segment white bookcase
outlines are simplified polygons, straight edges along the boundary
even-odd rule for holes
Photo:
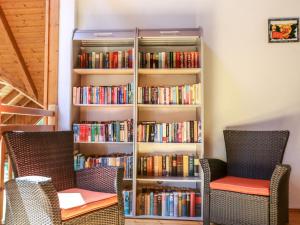
[[[126,185],[132,188],[133,192],[133,213],[132,217],[137,218],[169,219],[188,220],[202,220],[202,217],[170,217],[137,215],[137,209],[138,205],[136,197],[142,186],[183,187],[198,189],[202,194],[202,174],[198,177],[142,177],[137,175],[137,162],[139,155],[152,153],[156,154],[165,153],[186,153],[196,155],[202,159],[204,152],[204,103],[203,99],[204,87],[203,52],[202,31],[198,28],[190,29],[145,29],[123,30],[75,30],[73,40],[73,77],[72,86],[87,86],[91,85],[98,86],[121,85],[134,82],[135,87],[134,100],[133,104],[112,105],[98,104],[73,104],[72,109],[72,119],[74,123],[81,121],[98,121],[121,120],[133,119],[134,123],[134,135],[133,142],[101,143],[91,143],[81,142],[75,144],[75,149],[84,154],[106,154],[117,152],[132,153],[134,157],[134,163],[133,178],[124,180]],[[137,126],[139,122],[145,121],[172,122],[195,120],[201,121],[202,126],[202,143],[141,143],[137,142]],[[201,83],[201,104],[193,105],[163,105],[137,104],[137,91],[139,86],[164,86],[188,84],[194,84]],[[139,68],[138,57],[138,51],[150,52],[148,51],[200,51],[200,68],[160,69]],[[108,51],[133,49],[133,69],[82,69],[77,67],[77,57],[82,47],[88,51],[92,50],[97,51]]]

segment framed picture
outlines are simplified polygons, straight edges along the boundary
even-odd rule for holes
[[[269,41],[271,43],[294,42],[298,42],[299,40],[299,18],[274,18],[268,20]]]

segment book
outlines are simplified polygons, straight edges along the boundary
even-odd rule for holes
[[[131,104],[133,103],[134,93],[134,84],[132,83],[128,83],[130,84],[115,86],[93,86],[77,87],[73,87],[73,103],[74,105],[85,104]]]
[[[138,215],[158,216],[183,217],[192,217],[199,216],[199,212],[201,215],[201,211],[197,212],[201,207],[201,194],[192,190],[180,189],[176,190],[171,187],[164,187],[161,191],[160,187],[155,188],[149,187],[150,188],[143,188],[138,193],[137,201]]]
[[[74,138],[74,143],[81,142],[88,142],[92,143],[97,142],[133,142],[133,121],[134,120],[130,119],[125,121],[104,121],[100,122],[96,121],[83,121],[77,124],[77,123],[73,124]]]
[[[183,105],[197,105],[201,104],[201,83],[197,83],[195,84],[187,84],[176,86],[148,86],[138,87],[137,93],[138,99],[138,104],[151,104],[172,105],[176,104]]]
[[[139,67],[142,68],[198,68],[200,67],[200,63],[199,61],[200,57],[200,53],[198,52],[192,51],[190,52],[139,52],[138,56],[139,62]]]
[[[172,154],[174,155],[159,154],[153,155],[146,154],[138,156],[138,160],[137,171],[138,175],[143,176],[156,176],[154,177],[174,176],[183,177],[181,176],[190,177],[199,177],[199,171],[200,167],[199,160],[195,155],[187,154]],[[194,163],[195,162],[198,164],[194,165]]]
[[[133,65],[132,60],[133,60],[132,53],[133,53],[132,49],[121,51],[99,52],[92,51],[88,51],[84,48],[82,46],[81,51],[77,58],[78,60],[77,66],[78,64],[78,68],[97,69],[101,69],[132,68]]]
[[[194,127],[194,124],[196,124],[198,132],[197,133],[197,143],[202,143],[201,130],[201,121],[186,121],[182,122],[164,123],[158,123],[154,121],[148,122],[139,122],[137,129],[137,142],[145,142],[168,143],[194,143],[195,138],[190,135],[191,131],[190,127]]]
[[[117,153],[105,155],[86,155],[79,153],[74,155],[74,169],[75,171],[83,169],[88,168],[103,166],[114,166],[123,167],[124,169],[124,178],[132,178],[133,176],[133,158],[132,154]]]

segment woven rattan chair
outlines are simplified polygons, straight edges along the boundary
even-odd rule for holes
[[[123,176],[123,169],[116,167],[99,167],[81,170],[74,173],[73,154],[73,132],[9,132],[4,134],[4,138],[9,156],[11,160],[15,179],[8,181],[5,185],[7,201],[6,208],[6,224],[9,225],[72,225],[124,225],[123,206],[121,183]],[[98,192],[112,193],[116,193],[114,204],[87,213],[67,220],[63,220],[59,203],[58,192],[75,187],[86,190]]]
[[[204,174],[204,225],[208,225],[212,223],[227,225],[282,225],[288,223],[288,206],[289,178],[291,169],[289,165],[281,165],[289,135],[289,131],[245,131],[225,130],[224,134],[227,157],[227,163],[217,159],[202,159],[201,164]],[[212,188],[212,183],[223,180],[228,176],[232,176],[241,179],[250,180],[255,179],[254,181],[259,179],[263,182],[268,182],[269,196],[243,193],[238,192]]]

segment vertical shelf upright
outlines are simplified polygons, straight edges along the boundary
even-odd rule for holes
[[[200,103],[192,104],[137,104],[137,124],[146,121],[154,121],[160,123],[169,123],[187,121],[201,121],[201,141],[198,143],[166,143],[144,142],[137,142],[135,153],[136,162],[145,155],[174,154],[182,154],[195,155],[195,157],[202,158],[204,153],[204,100],[203,96],[204,92],[203,67],[203,49],[201,30],[198,28],[194,29],[138,29],[137,48],[137,58],[141,57],[138,52],[150,52],[154,54],[160,52],[168,53],[169,52],[198,52],[200,57],[200,62],[199,66],[191,68],[182,67],[182,65],[178,68],[148,68],[141,68],[139,63],[137,63],[137,78],[136,83],[138,87],[154,87],[161,86],[166,87],[171,86],[200,84],[201,90]],[[138,175],[136,171],[136,209],[142,207],[138,201],[138,197],[141,187],[156,186],[164,190],[171,190],[177,187],[197,190],[202,194],[203,186],[201,172],[199,177],[182,177],[162,176],[158,177],[154,176],[144,176]],[[136,211],[136,218],[143,218],[181,220],[202,220],[203,210],[201,208],[201,216],[193,217],[177,217],[173,216],[141,215]]]
[[[135,88],[136,67],[135,62],[135,47],[136,29],[130,30],[75,30],[73,38],[73,72],[72,87],[93,86],[95,87],[100,86],[113,86],[126,85],[131,82]],[[135,120],[135,108],[136,103],[135,98],[135,91],[133,91],[133,102],[124,104],[120,104],[108,102],[100,104],[90,103],[82,104],[82,102],[72,103],[72,123],[79,123],[82,121],[96,121],[100,122],[107,121],[124,121],[130,119]],[[128,51],[132,49],[132,68],[127,68],[121,67],[115,68],[109,68],[97,66],[91,66],[94,68],[80,68],[78,56],[82,52],[93,52],[97,53],[102,52],[107,52]],[[135,137],[132,141],[82,141],[75,142],[75,151],[87,156],[94,155],[105,155],[117,153],[132,154],[134,157],[135,141]],[[135,177],[124,179],[124,183],[128,190],[133,190]],[[136,210],[133,208],[132,213]],[[134,129],[133,134],[136,134]],[[96,61],[98,59],[91,59]],[[124,62],[121,64],[127,64]]]

